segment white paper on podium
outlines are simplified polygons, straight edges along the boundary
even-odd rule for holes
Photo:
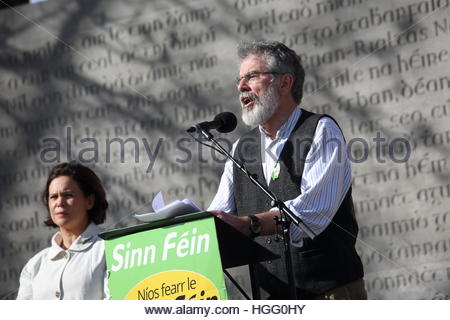
[[[161,190],[154,198],[152,201],[152,207],[155,213],[156,212],[160,211],[164,208],[165,204],[163,196]]]
[[[200,208],[190,199],[176,200],[167,205],[164,204],[164,200],[161,191],[155,197],[152,202],[152,207],[154,212],[139,214],[134,214],[134,217],[140,221],[145,222],[151,222],[170,218],[182,215],[205,211]]]

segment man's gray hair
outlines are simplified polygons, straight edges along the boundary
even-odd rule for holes
[[[238,47],[238,55],[242,62],[248,55],[257,55],[262,57],[266,62],[270,70],[282,74],[288,73],[294,76],[294,81],[291,92],[294,100],[298,103],[300,103],[303,95],[303,87],[305,76],[305,72],[301,63],[301,60],[297,53],[280,42],[272,41],[253,41],[251,42],[243,42]]]

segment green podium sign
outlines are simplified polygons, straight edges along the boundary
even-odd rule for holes
[[[215,226],[214,219],[209,213],[204,212],[156,222],[107,232],[101,235],[105,240],[106,259],[109,276],[109,285],[112,299],[141,300],[208,300],[227,299],[227,294],[223,274]]]

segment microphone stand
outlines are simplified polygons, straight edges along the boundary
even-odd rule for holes
[[[294,275],[291,257],[290,244],[289,226],[291,222],[303,230],[307,236],[314,240],[316,235],[309,227],[286,206],[283,201],[280,201],[273,192],[272,192],[258,181],[256,176],[248,171],[243,164],[238,161],[215,140],[213,135],[208,131],[200,127],[199,130],[206,139],[213,143],[215,147],[236,165],[265,195],[271,199],[271,206],[279,209],[280,213],[280,217],[275,217],[276,224],[281,226],[284,248],[285,264],[291,298],[295,300],[297,299],[297,295]]]

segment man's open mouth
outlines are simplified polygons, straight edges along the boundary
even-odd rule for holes
[[[250,97],[242,97],[241,99],[241,103],[242,107],[246,108],[250,107],[254,102],[254,99]]]

